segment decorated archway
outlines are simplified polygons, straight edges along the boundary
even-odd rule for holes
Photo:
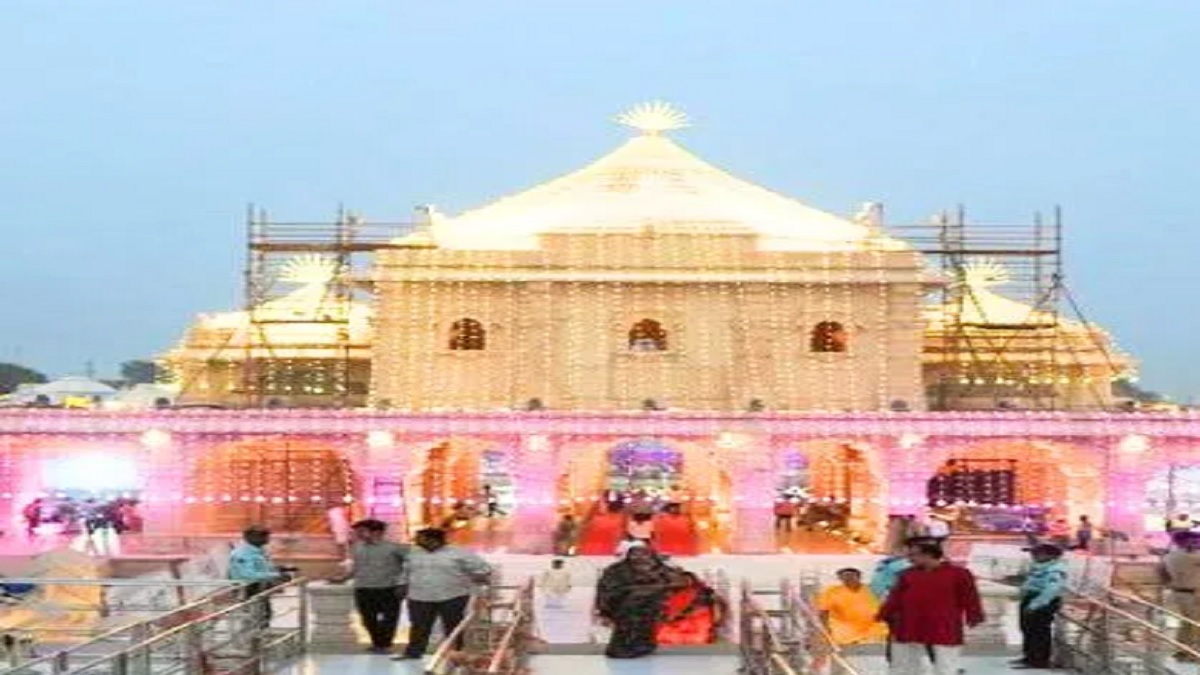
[[[185,510],[187,530],[200,532],[223,533],[237,532],[251,525],[262,525],[276,532],[326,534],[330,532],[329,511],[335,507],[344,507],[355,501],[354,474],[349,462],[330,444],[316,440],[286,437],[271,437],[234,442],[213,447],[198,458],[189,478],[190,487]]]
[[[598,502],[607,491],[626,492],[643,490],[670,498],[671,491],[687,503],[689,512],[697,516],[711,515],[715,505],[727,502],[731,498],[729,478],[723,469],[715,448],[694,441],[651,437],[641,437],[616,440],[594,440],[582,445],[573,445],[564,454],[567,460],[559,467],[559,500],[565,507],[582,515]]]
[[[954,521],[960,531],[981,534],[1015,534],[1028,527],[1040,528],[1055,520],[1074,522],[1085,514],[1098,523],[1103,521],[1104,507],[1102,498],[1104,491],[1103,467],[1087,449],[1072,444],[1034,439],[997,439],[964,447],[954,448],[945,453],[926,484],[927,507]]]
[[[1168,521],[1186,516],[1190,520],[1200,520],[1200,459],[1192,458],[1181,458],[1177,461],[1173,461],[1151,474],[1146,484],[1145,529],[1151,532],[1165,530]]]
[[[885,500],[887,487],[875,446],[861,440],[830,438],[799,440],[781,444],[775,454],[774,472],[776,477],[774,500],[790,500],[796,504],[797,518],[806,529],[834,531],[856,543],[867,543],[875,539],[886,520]]]
[[[481,499],[486,472],[499,471],[500,464],[491,461],[499,462],[502,458],[496,455],[492,444],[485,440],[462,437],[455,437],[415,448],[410,470],[404,480],[410,527],[439,526],[452,515],[456,506],[461,504],[478,506]]]

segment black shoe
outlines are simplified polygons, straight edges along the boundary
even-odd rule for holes
[[[1051,668],[1050,664],[1040,664],[1023,663],[1019,664],[1014,664],[1009,667],[1015,670],[1024,670],[1028,669],[1045,670]]]
[[[422,656],[405,653],[401,653],[396,655],[391,658],[392,661],[399,661],[418,660],[422,658]]]

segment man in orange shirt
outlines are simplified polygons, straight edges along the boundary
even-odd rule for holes
[[[836,573],[841,585],[831,586],[823,590],[817,598],[817,607],[834,643],[840,646],[883,642],[887,636],[887,626],[877,620],[880,603],[868,586],[863,584],[861,570],[846,567]]]

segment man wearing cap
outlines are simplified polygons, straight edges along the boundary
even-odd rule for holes
[[[1014,669],[1045,669],[1051,667],[1053,621],[1060,607],[1067,582],[1067,571],[1062,559],[1063,549],[1050,544],[1040,544],[1029,549],[1033,561],[1027,577],[1020,589],[1020,627],[1023,638],[1023,657],[1013,664]]]
[[[1172,536],[1174,547],[1163,557],[1162,564],[1163,575],[1171,591],[1170,598],[1174,611],[1191,621],[1180,622],[1176,640],[1193,649],[1200,649],[1200,637],[1193,622],[1200,621],[1200,535],[1191,532],[1177,531]],[[1183,658],[1190,658],[1189,654],[1179,654]]]

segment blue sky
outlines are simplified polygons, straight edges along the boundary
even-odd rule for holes
[[[1200,3],[1159,0],[1044,2],[1004,0],[849,1],[513,0],[363,1],[121,0],[6,0],[1,15],[0,70],[6,90],[0,106],[0,198],[6,255],[0,270],[6,310],[0,313],[0,360],[17,360],[57,375],[78,372],[89,359],[104,373],[123,360],[151,355],[172,344],[195,313],[238,305],[244,205],[254,200],[282,218],[328,218],[340,201],[380,220],[403,220],[419,202],[458,210],[577,166],[610,148],[626,135],[606,120],[628,105],[655,97],[679,103],[697,124],[681,138],[685,145],[723,167],[825,209],[846,214],[868,198],[886,202],[891,219],[916,220],[961,202],[983,220],[1024,219],[1059,202],[1067,210],[1069,282],[1089,313],[1143,360],[1143,384],[1184,397],[1200,393],[1200,361],[1193,352],[1200,315],[1191,310],[1200,232],[1194,221],[1200,99],[1194,76],[1200,57]]]

